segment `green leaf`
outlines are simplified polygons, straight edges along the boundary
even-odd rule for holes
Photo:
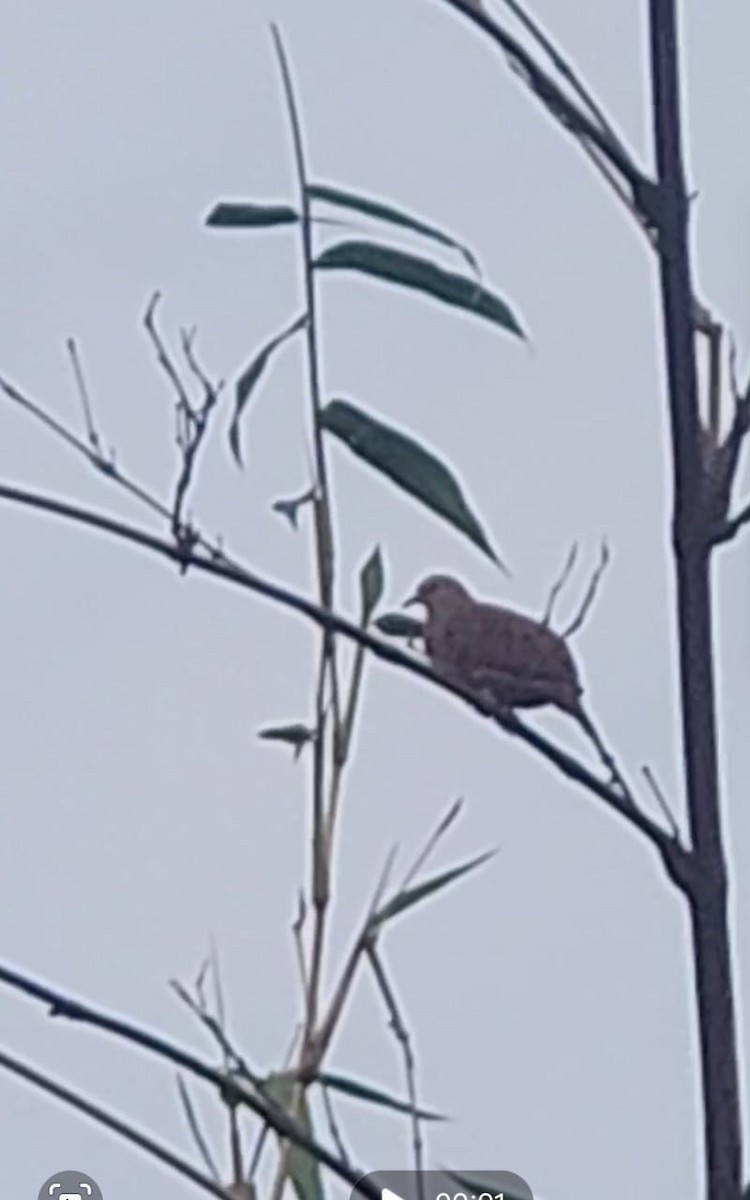
[[[424,623],[416,618],[397,612],[390,612],[382,615],[373,622],[374,626],[385,636],[412,639],[423,637]]]
[[[309,728],[300,722],[283,726],[269,727],[258,731],[258,737],[265,740],[285,743],[292,746],[294,751],[294,761],[298,759],[304,746],[315,738],[315,730]]]
[[[459,252],[477,276],[481,275],[479,264],[471,250],[437,227],[412,216],[389,204],[327,184],[310,184],[307,188],[308,196],[312,199],[355,210],[366,216],[414,231],[431,239],[442,245]]]
[[[475,545],[502,569],[506,569],[490,544],[478,521],[469,509],[460,487],[450,470],[431,453],[409,436],[383,423],[348,401],[334,398],[319,413],[322,427],[340,439],[352,452],[389,478],[401,488],[470,539]]]
[[[416,904],[420,903],[448,885],[456,881],[464,875],[480,866],[495,854],[494,850],[485,853],[459,866],[432,877],[424,882],[405,889],[398,893],[371,917],[371,925],[376,928]]]
[[[367,625],[373,612],[381,598],[384,586],[384,577],[381,553],[377,545],[362,568],[360,574],[360,580],[362,611],[362,621],[363,627]]]
[[[299,1200],[324,1200],[321,1175],[318,1162],[306,1151],[294,1145],[290,1145],[287,1160],[287,1171]],[[263,1091],[279,1104],[290,1116],[295,1087],[294,1076],[285,1072],[270,1074],[263,1082]],[[295,1113],[295,1118],[310,1138],[314,1136],[309,1108],[306,1097],[303,1097],[299,1113]]]
[[[346,241],[328,248],[315,260],[314,265],[318,269],[358,271],[385,281],[418,290],[438,300],[489,320],[517,336],[525,337],[523,330],[506,302],[476,281],[465,276],[446,271],[430,261],[414,255],[370,242]]]
[[[415,1115],[424,1120],[435,1121],[443,1121],[447,1118],[439,1114],[418,1108],[415,1110],[409,1102],[399,1100],[378,1089],[350,1078],[331,1073],[320,1073],[316,1080],[323,1086],[371,1103],[392,1109],[397,1112]]]
[[[205,223],[208,227],[229,229],[246,228],[265,228],[296,223],[300,219],[298,213],[290,206],[283,204],[260,204],[249,202],[218,202],[205,219]]]
[[[234,457],[239,466],[243,465],[240,437],[240,420],[244,409],[263,373],[274,351],[307,323],[307,313],[300,316],[282,332],[274,336],[254,357],[239,377],[235,390],[235,409],[229,431],[229,442]]]

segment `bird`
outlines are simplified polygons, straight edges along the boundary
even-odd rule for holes
[[[423,580],[404,605],[423,604],[426,610],[423,634],[426,652],[435,673],[472,693],[500,717],[517,708],[531,708],[552,704],[587,725],[581,699],[583,690],[574,660],[565,640],[547,626],[523,613],[474,599],[460,581],[447,575],[433,574]]]
[[[602,763],[608,769],[610,782],[619,789],[622,799],[632,804],[631,792],[615,761],[586,710],[582,700],[583,690],[576,665],[565,639],[543,623],[520,612],[474,599],[461,582],[446,574],[433,574],[424,579],[404,605],[423,604],[428,614],[422,631],[427,655],[434,673],[474,696],[488,714],[507,726],[514,709],[551,705],[574,718],[593,745]]]

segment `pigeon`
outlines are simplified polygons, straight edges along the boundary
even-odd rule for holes
[[[431,666],[438,675],[473,693],[500,716],[515,708],[532,708],[550,704],[581,720],[583,711],[581,702],[582,688],[571,653],[564,639],[539,621],[516,611],[475,600],[459,581],[446,575],[432,575],[421,582],[406,604],[424,604],[427,614],[424,629],[424,641]]]

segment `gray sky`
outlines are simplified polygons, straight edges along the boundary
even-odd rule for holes
[[[326,393],[350,397],[421,437],[450,460],[515,574],[510,583],[447,529],[332,447],[339,541],[339,606],[354,608],[357,569],[377,541],[383,548],[391,604],[430,569],[451,569],[478,592],[537,613],[574,538],[589,570],[606,533],[614,558],[594,613],[575,641],[592,710],[631,771],[648,761],[672,796],[679,784],[662,363],[654,266],[641,239],[582,157],[469,25],[432,0],[289,0],[266,8],[245,3],[111,6],[80,0],[75,8],[6,0],[2,17],[3,278],[0,369],[65,420],[80,420],[62,346],[68,334],[79,339],[100,425],[122,464],[162,494],[173,481],[171,399],[138,326],[150,292],[161,287],[168,327],[197,324],[206,367],[229,376],[300,308],[293,236],[223,237],[200,227],[218,197],[289,198],[293,175],[267,18],[281,22],[298,81],[312,176],[386,198],[467,240],[531,332],[534,348],[412,296],[347,278],[327,278],[321,288]],[[290,927],[307,846],[308,771],[254,738],[261,725],[310,717],[315,639],[310,628],[259,600],[175,571],[94,535],[6,506],[0,512],[4,542],[0,890],[2,959],[210,1054],[210,1048],[166,982],[193,979],[213,933],[220,945],[233,1034],[259,1070],[281,1064],[300,1005]],[[372,663],[354,762],[347,778],[329,966],[340,964],[389,848],[398,841],[405,866],[453,799],[464,796],[467,810],[434,865],[498,846],[498,858],[462,886],[392,928],[385,950],[418,1052],[421,1097],[456,1119],[429,1133],[431,1162],[518,1171],[545,1200],[625,1200],[636,1176],[648,1195],[698,1196],[697,1061],[685,915],[650,848],[527,751],[414,679]],[[750,305],[748,289],[747,10],[738,3],[684,4],[698,275],[703,296],[734,325],[746,370]],[[269,505],[307,486],[303,360],[299,346],[280,355],[244,427],[248,469],[240,474],[227,454],[225,409],[202,469],[193,510],[253,566],[304,591],[313,586],[306,538],[291,534]],[[107,1198],[190,1195],[189,1186],[54,1103],[0,1074],[4,1193],[31,1198],[52,1171],[76,1166],[98,1179]],[[0,991],[1,1043],[192,1154],[170,1072],[93,1032],[48,1020],[40,1009]],[[639,155],[649,152],[644,28],[631,3],[535,0],[534,11],[572,56]],[[735,942],[750,918],[747,781],[748,543],[718,556],[722,754],[734,881]],[[3,401],[0,476],[135,519],[139,510]],[[378,1000],[363,977],[330,1066],[400,1092],[403,1072]],[[409,1150],[406,1125],[350,1104],[341,1113],[353,1157],[368,1170],[403,1165]],[[583,755],[587,746],[569,721],[547,715],[533,720]],[[583,565],[559,612],[564,620],[587,581]],[[222,1137],[210,1096],[200,1102],[208,1127]]]

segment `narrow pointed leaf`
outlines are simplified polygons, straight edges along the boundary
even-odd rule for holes
[[[398,893],[373,915],[371,922],[373,927],[380,926],[397,915],[428,898],[484,863],[497,852],[489,851],[457,867],[444,872],[421,883],[405,889]]]
[[[395,225],[416,232],[460,253],[478,277],[481,273],[478,261],[470,249],[435,226],[412,216],[389,204],[327,184],[310,184],[306,190],[310,198],[357,211],[368,217]]]
[[[367,625],[374,610],[382,597],[384,582],[382,559],[379,547],[376,547],[362,568],[360,575],[360,580],[362,611],[362,624]]]
[[[218,202],[205,219],[205,224],[213,228],[236,229],[241,228],[245,229],[266,228],[283,225],[289,225],[299,221],[299,215],[291,206],[283,204],[261,204],[250,202]]]
[[[412,639],[423,636],[424,625],[422,621],[402,613],[396,612],[390,612],[382,615],[374,621],[375,627],[386,636]]]
[[[294,751],[294,760],[298,758],[304,746],[313,740],[315,736],[315,731],[300,723],[283,726],[266,728],[258,731],[258,737],[264,740],[280,742],[290,745]]]
[[[240,437],[240,422],[244,409],[261,377],[274,351],[288,339],[302,328],[307,323],[307,314],[303,314],[282,332],[274,336],[254,357],[239,377],[235,390],[235,409],[229,431],[229,443],[234,457],[239,466],[243,465]]]
[[[364,241],[345,241],[327,249],[315,260],[314,267],[325,270],[351,270],[361,272],[384,281],[415,289],[440,301],[492,322],[517,336],[526,337],[507,302],[472,278],[447,271],[428,260],[406,252]]]
[[[321,1073],[316,1079],[321,1085],[367,1102],[389,1108],[397,1112],[415,1115],[424,1120],[435,1121],[445,1121],[446,1117],[428,1110],[420,1109],[415,1110],[409,1102],[400,1100],[372,1086],[350,1078],[331,1073]]]
[[[287,1171],[299,1200],[324,1200],[324,1195],[319,1164],[310,1154],[295,1145],[290,1145],[287,1158]],[[292,1100],[295,1086],[293,1077],[286,1072],[269,1075],[263,1082],[263,1091],[274,1100],[291,1115]],[[299,1113],[294,1114],[300,1125],[310,1137],[314,1136],[310,1112],[306,1097],[303,1098]]]
[[[504,570],[503,564],[490,544],[480,524],[468,507],[460,486],[451,472],[438,458],[408,435],[385,424],[345,399],[333,399],[323,409],[319,417],[323,428],[337,437],[353,452],[467,537],[494,562]]]

